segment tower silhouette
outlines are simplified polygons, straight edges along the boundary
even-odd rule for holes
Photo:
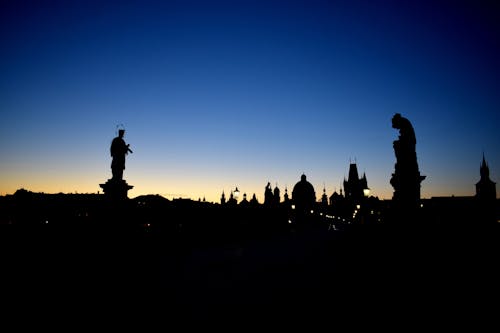
[[[476,196],[479,200],[486,201],[494,201],[496,198],[496,183],[491,180],[490,178],[488,165],[483,154],[482,161],[480,167],[480,180],[476,184]]]
[[[350,163],[348,179],[343,182],[345,193],[345,198],[355,203],[360,203],[364,196],[364,191],[368,189],[366,174],[364,173],[362,178],[359,178],[357,167],[356,163]]]
[[[496,223],[496,183],[490,179],[489,168],[485,158],[484,153],[480,167],[480,180],[476,184],[476,197],[477,209],[479,217],[482,222],[491,223]]]

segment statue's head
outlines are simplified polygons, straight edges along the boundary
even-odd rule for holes
[[[119,129],[118,133],[119,137],[123,137],[125,133],[125,130],[123,129]]]
[[[395,128],[399,129],[400,127],[402,117],[400,113],[396,113],[392,118],[392,127]]]

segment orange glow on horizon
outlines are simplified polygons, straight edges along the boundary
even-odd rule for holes
[[[129,198],[132,198],[143,195],[160,195],[170,200],[177,198],[182,198],[196,200],[205,200],[209,202],[219,203],[223,190],[227,199],[231,193],[237,186],[240,192],[239,200],[242,200],[244,193],[249,201],[254,193],[259,201],[263,203],[265,183],[256,185],[247,184],[223,185],[217,185],[218,181],[214,180],[202,185],[195,182],[182,184],[182,180],[169,182],[156,182],[148,180],[137,182],[126,180],[129,184],[135,187],[129,191]],[[46,193],[103,193],[99,185],[107,180],[102,177],[98,178],[93,176],[79,177],[79,182],[63,177],[57,180],[44,181],[27,178],[22,182],[10,179],[2,179],[0,190],[0,195],[10,195],[22,188],[33,192]],[[430,186],[422,186],[421,198],[429,198],[435,196],[473,196],[475,193],[472,186],[469,190],[457,188],[442,189],[434,188]],[[379,199],[392,199],[392,189],[387,188],[382,191],[372,190],[371,195],[379,197]],[[323,184],[313,184],[316,191],[316,198],[319,201],[323,192]],[[282,200],[285,193],[285,186],[278,184]],[[326,193],[329,197],[334,191],[333,187],[326,186]],[[293,184],[287,186],[289,198],[292,197]],[[339,192],[338,186],[335,190]]]

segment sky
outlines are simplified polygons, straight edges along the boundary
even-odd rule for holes
[[[290,193],[303,173],[314,187],[319,200],[324,187],[328,196],[339,189],[352,161],[366,175],[372,195],[389,200],[394,192],[389,182],[396,161],[392,145],[399,132],[391,127],[391,117],[397,112],[411,121],[416,132],[419,169],[426,178],[422,183],[422,197],[474,195],[483,153],[490,167],[491,180],[500,183],[500,7],[493,1],[243,1],[5,1],[0,3],[0,195],[12,194],[19,188],[48,193],[96,193],[111,175],[109,146],[121,125],[126,129],[125,139],[134,152],[127,156],[124,178],[134,187],[128,197],[157,193],[168,198],[190,198],[218,202],[223,190],[227,195],[236,188],[250,197],[255,194],[262,203],[267,182]]]

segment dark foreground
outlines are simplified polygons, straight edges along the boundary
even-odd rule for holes
[[[341,323],[350,327],[393,328],[403,331],[416,328],[433,329],[469,326],[478,329],[483,326],[498,329],[499,297],[500,230],[496,225],[486,228],[430,229],[380,226],[351,226],[335,231],[317,227],[285,230],[246,237],[172,234],[139,230],[74,228],[65,230],[40,227],[24,230],[2,225],[1,269],[3,318],[10,319],[18,328],[62,326],[72,330],[88,325],[94,329],[138,328],[142,331],[152,326],[164,328],[224,326],[236,331],[252,326],[264,330],[302,325],[332,328]]]

